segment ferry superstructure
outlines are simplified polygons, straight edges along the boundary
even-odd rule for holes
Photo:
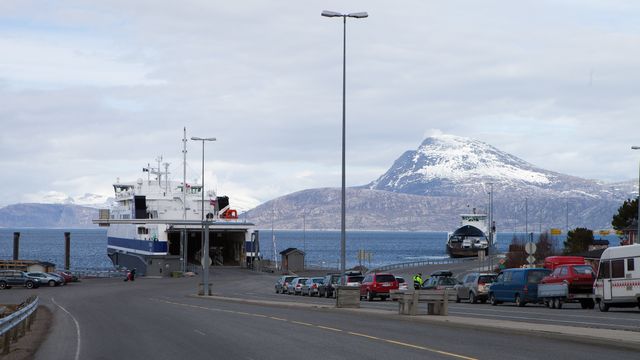
[[[200,268],[205,260],[202,256],[204,239],[202,219],[208,219],[209,235],[209,263],[213,266],[247,266],[253,259],[254,253],[252,249],[258,246],[258,233],[253,224],[239,218],[236,210],[231,209],[228,196],[218,196],[212,191],[208,191],[203,195],[204,188],[200,185],[169,180],[168,163],[162,172],[158,161],[158,168],[149,166],[142,169],[148,179],[139,178],[136,182],[116,182],[113,186],[115,197],[114,205],[109,209],[100,211],[100,220],[94,221],[102,226],[108,226],[107,235],[108,240],[107,254],[116,267],[136,268],[140,275],[169,276],[172,271],[186,271]]]

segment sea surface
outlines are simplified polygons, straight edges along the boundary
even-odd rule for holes
[[[64,267],[64,231],[71,232],[71,269],[109,269],[114,267],[107,256],[107,238],[105,229],[20,229],[0,228],[0,259],[11,259],[13,252],[13,232],[20,232],[20,247],[19,254],[21,259],[39,260],[53,263],[60,267]],[[445,247],[447,232],[362,231],[347,231],[346,242],[346,254],[347,268],[363,263],[368,268],[397,263],[447,258]],[[306,263],[311,266],[339,268],[340,246],[340,231],[329,231],[259,230],[260,236],[260,251],[264,259],[274,260],[274,255],[287,248],[298,248],[306,252]],[[514,236],[524,239],[525,233],[497,233],[497,246],[499,251],[505,252]],[[561,248],[566,236],[560,235],[551,238],[557,248]],[[610,235],[604,238],[609,240],[612,246],[618,245],[618,237]],[[357,254],[363,250],[366,254],[361,261]],[[537,241],[538,234],[534,234],[534,241]]]

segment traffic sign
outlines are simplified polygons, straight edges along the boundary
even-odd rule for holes
[[[535,261],[536,260],[534,256],[530,255],[527,258],[527,260],[529,264],[533,264]]]
[[[499,261],[500,264],[505,264],[506,260],[503,258],[502,257]]]
[[[553,235],[561,235],[562,233],[561,229],[556,228],[552,228],[551,230],[550,228],[550,234]]]
[[[531,242],[527,242],[525,245],[525,252],[530,255],[535,253],[536,249],[536,247],[535,243]]]

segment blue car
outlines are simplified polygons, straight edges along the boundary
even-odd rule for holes
[[[537,303],[541,302],[538,298],[538,285],[543,278],[551,273],[550,270],[542,268],[518,268],[516,269],[508,269],[501,271],[494,283],[491,284],[489,291],[489,299],[491,304],[495,306],[503,302],[512,302],[521,307],[528,303]]]

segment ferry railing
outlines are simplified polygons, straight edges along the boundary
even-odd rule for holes
[[[31,330],[31,326],[34,320],[35,314],[39,304],[39,298],[35,296],[31,296],[22,303],[18,305],[17,310],[8,316],[0,319],[0,335],[2,339],[2,355],[7,355],[10,351],[10,344],[13,342],[17,342],[18,338],[24,336],[26,332]]]
[[[408,262],[392,264],[382,266],[374,268],[369,272],[377,272],[386,271],[394,269],[400,269],[416,267],[424,266],[429,265],[437,265],[456,264],[468,261],[472,261],[471,260],[459,258],[444,258],[442,259],[431,259],[420,261]]]

